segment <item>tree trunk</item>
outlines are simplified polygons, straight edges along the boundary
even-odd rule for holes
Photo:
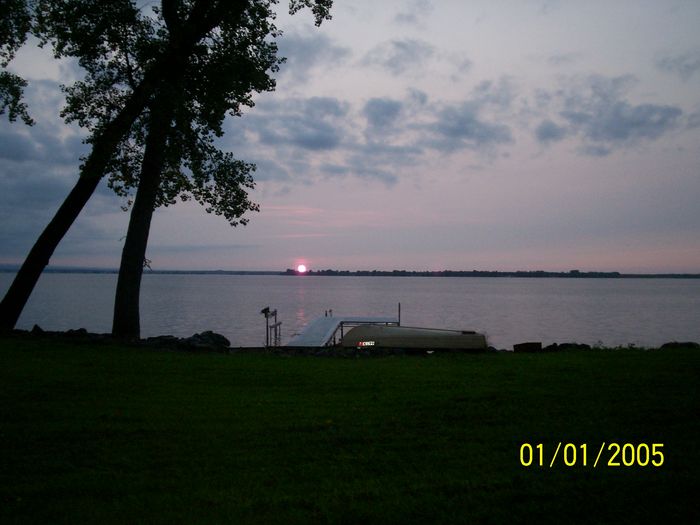
[[[136,88],[119,114],[95,138],[92,151],[81,170],[81,174],[73,189],[35,243],[0,304],[0,331],[13,329],[40,276],[58,245],[82,210],[96,188],[104,174],[106,166],[118,145],[137,117],[143,111],[159,85],[166,85],[181,73],[183,64],[196,42],[210,31],[220,20],[214,16],[205,17],[210,1],[195,2],[190,16],[180,38],[170,42],[170,46],[145,74],[143,80]],[[242,12],[243,2],[237,9]]]
[[[143,90],[135,91],[130,101],[121,112],[104,130],[94,142],[93,149],[82,169],[82,173],[75,185],[54,216],[35,243],[17,274],[0,305],[0,330],[9,330],[13,329],[35,285],[54,252],[58,244],[65,235],[94,192],[104,173],[107,164],[120,141],[145,106],[149,94]]]
[[[174,97],[166,95],[158,98],[151,113],[148,133],[138,188],[131,212],[125,243],[123,248],[115,298],[112,336],[127,340],[136,340],[140,338],[140,315],[139,310],[140,288],[151,221],[157,198],[161,174],[164,164],[166,143],[173,111],[172,101]]]
[[[68,230],[83,207],[93,193],[101,177],[90,177],[84,176],[79,178],[76,184],[51,221],[37,240],[12,283],[0,305],[0,329],[11,330],[15,325],[36,283],[58,244]]]

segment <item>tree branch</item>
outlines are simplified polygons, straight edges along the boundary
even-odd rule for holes
[[[178,12],[182,2],[179,0],[162,0],[161,7],[163,18],[172,38],[178,38],[182,27],[182,22],[179,17]]]

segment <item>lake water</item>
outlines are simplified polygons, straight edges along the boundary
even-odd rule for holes
[[[265,341],[265,321],[259,310],[267,306],[278,310],[284,344],[308,322],[331,308],[336,315],[395,316],[400,301],[403,325],[476,330],[486,333],[490,344],[498,348],[512,348],[512,344],[524,341],[598,343],[613,346],[623,345],[652,346],[671,341],[700,340],[700,279],[579,279],[395,277],[325,277],[261,275],[178,275],[146,274],[143,279],[141,305],[142,337],[167,334],[186,336],[206,330],[222,333],[231,340],[232,346],[259,346]],[[94,332],[110,332],[116,274],[63,274],[47,273],[42,276],[18,324],[18,328],[30,329],[36,323],[46,330],[62,330],[82,327]],[[0,272],[0,293],[4,294],[15,274]]]

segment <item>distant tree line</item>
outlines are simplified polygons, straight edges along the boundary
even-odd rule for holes
[[[700,278],[700,274],[625,274],[618,272],[584,272],[577,270],[572,270],[567,272],[535,271],[484,271],[480,270],[462,271],[445,270],[441,271],[379,270],[367,270],[353,271],[328,269],[324,270],[311,270],[301,273],[293,269],[287,269],[282,275],[340,276],[380,276],[403,277],[513,277],[536,278]]]

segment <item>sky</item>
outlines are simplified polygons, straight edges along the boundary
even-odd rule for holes
[[[256,163],[256,188],[249,194],[261,211],[249,214],[249,225],[234,227],[191,201],[156,210],[147,255],[153,269],[241,270],[283,270],[303,263],[311,269],[512,270],[659,272],[700,272],[700,1],[500,1],[416,0],[394,1],[335,0],[333,19],[316,28],[308,10],[289,17],[284,0],[279,7],[280,54],[288,59],[277,76],[277,91],[255,96],[255,107],[227,120],[220,146],[242,160]],[[29,80],[27,98],[35,127],[0,119],[0,264],[19,264],[74,184],[80,156],[87,153],[81,129],[64,123],[58,114],[64,101],[59,86],[81,78],[76,63],[58,62],[30,42],[9,67]],[[129,215],[120,209],[124,203],[103,183],[51,259],[51,265],[117,268]]]

